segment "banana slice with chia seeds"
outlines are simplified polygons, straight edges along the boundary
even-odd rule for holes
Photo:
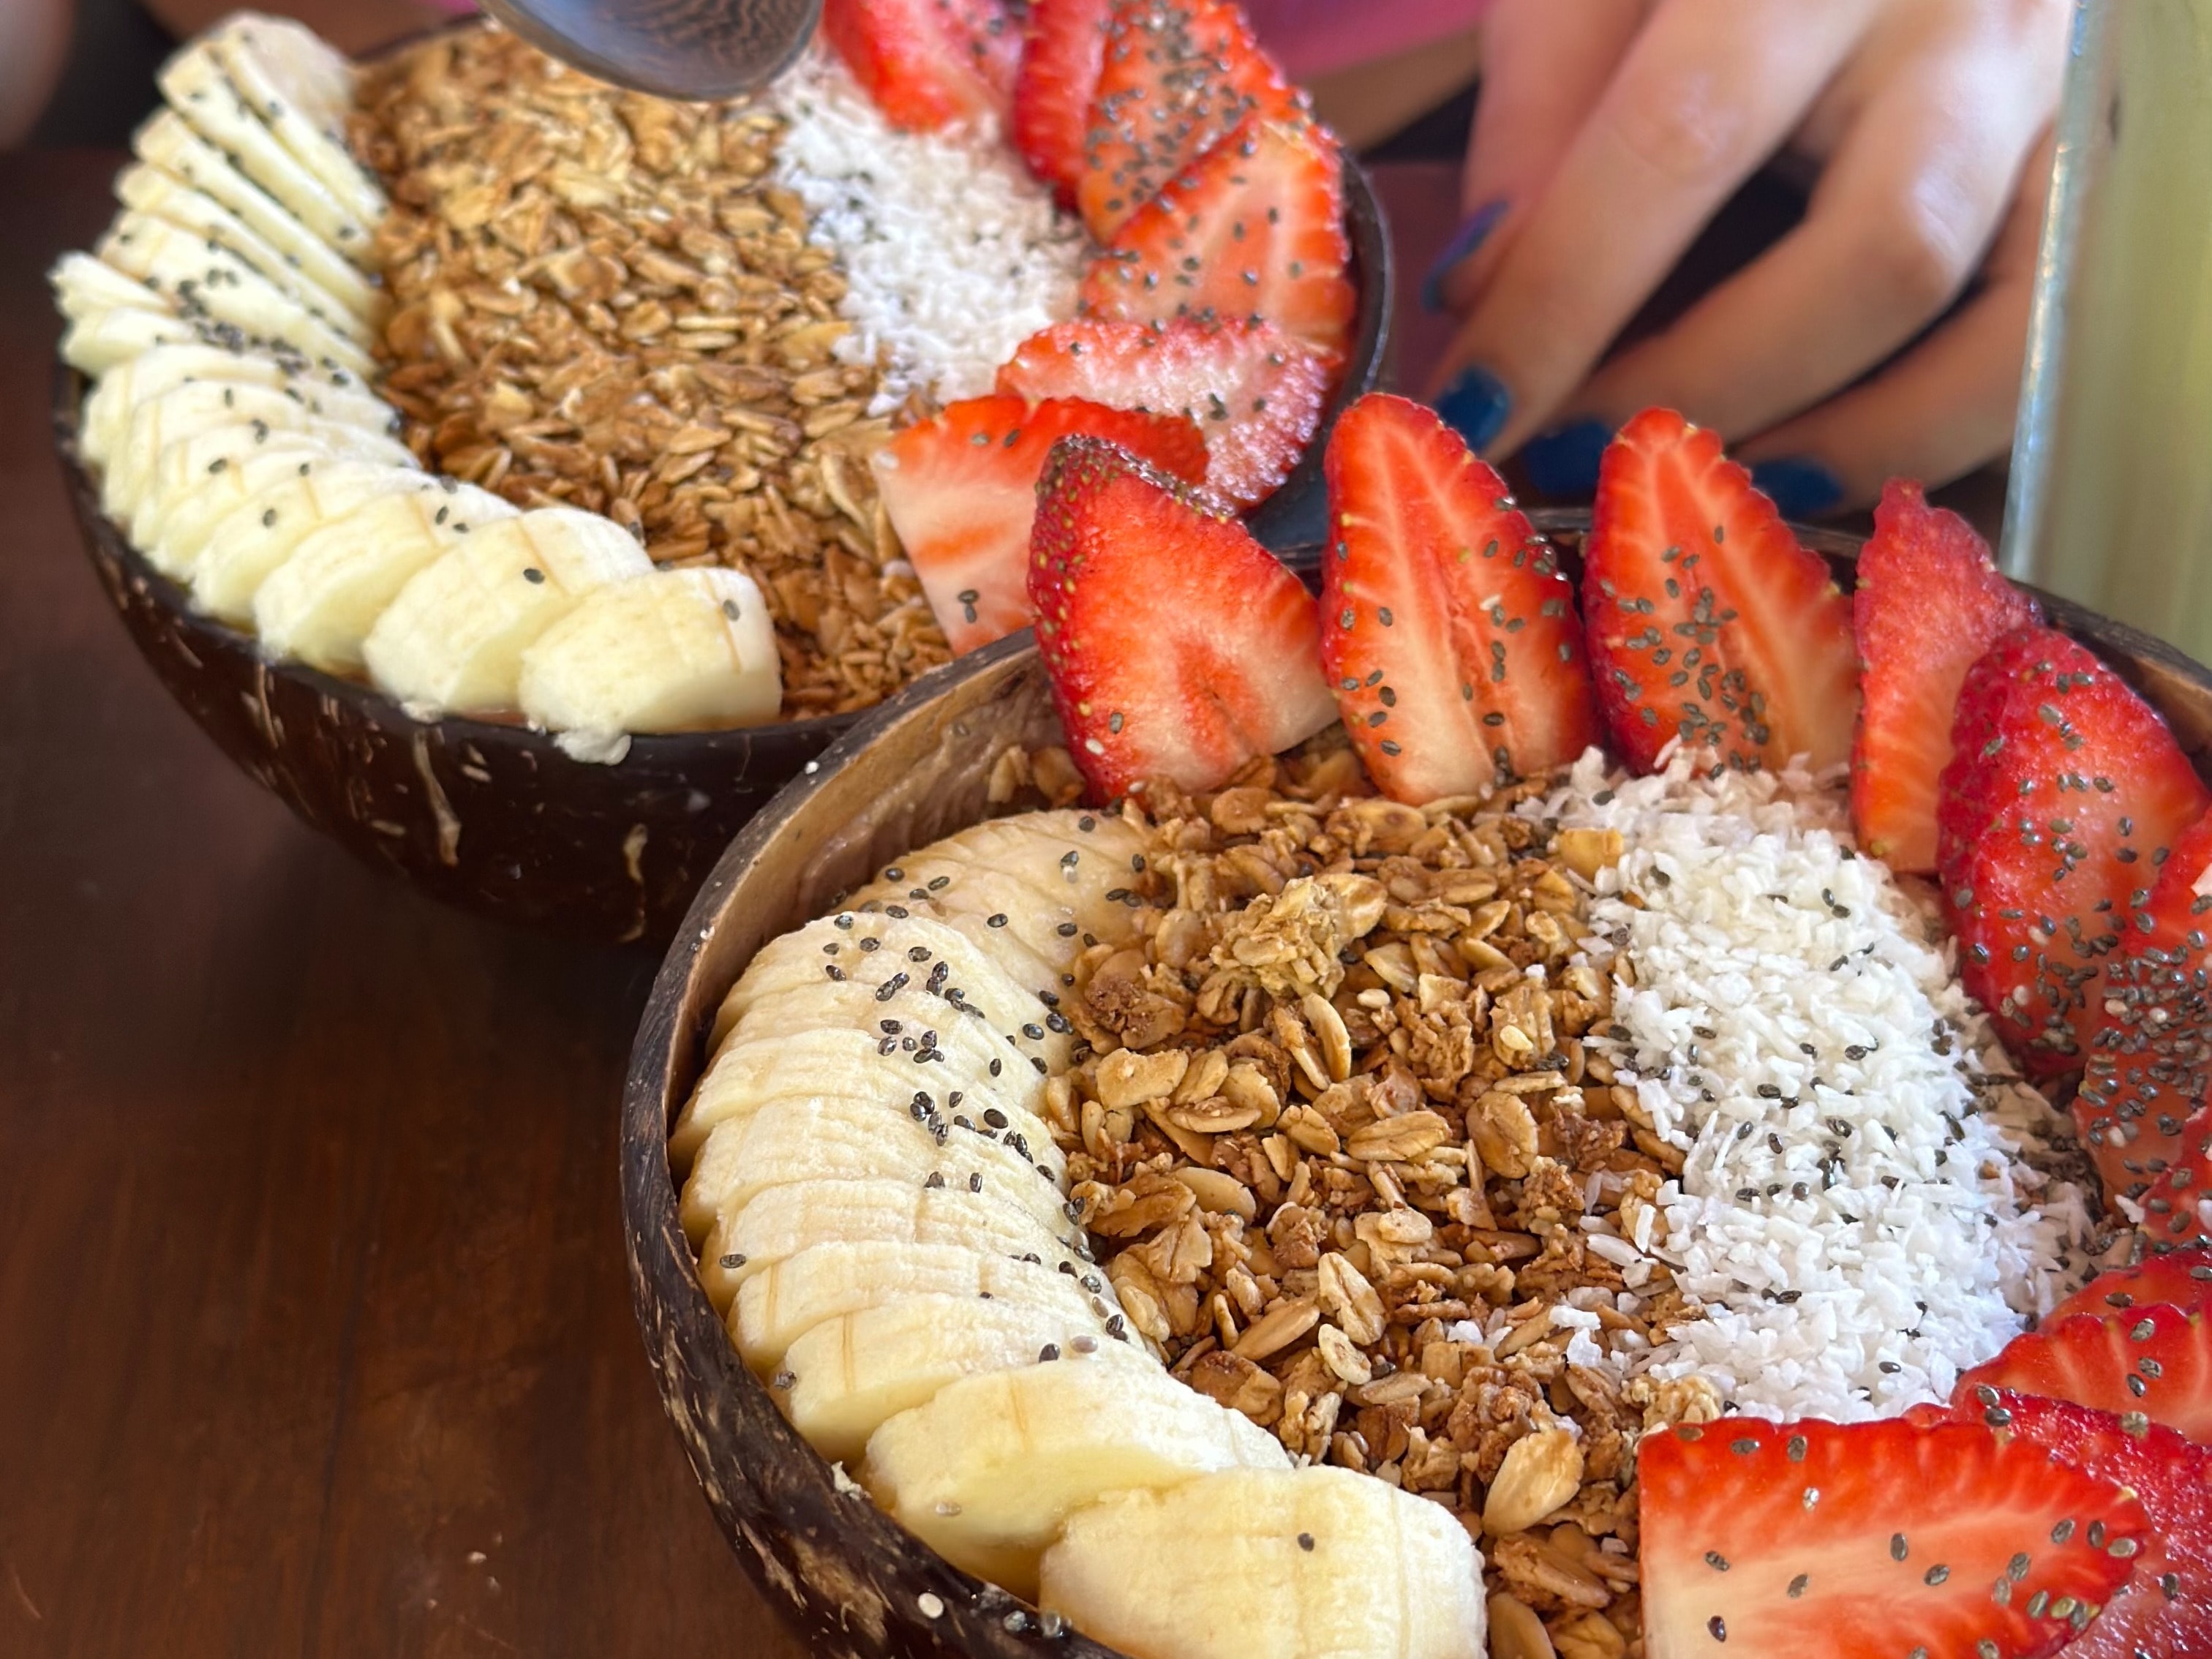
[[[234,508],[214,526],[191,571],[195,602],[202,610],[236,626],[252,625],[258,589],[310,534],[366,503],[386,496],[438,492],[435,482],[418,470],[364,461],[333,460],[278,482]]]
[[[396,436],[400,423],[397,410],[367,391],[349,372],[312,368],[297,358],[280,358],[195,342],[151,349],[103,376],[85,404],[80,425],[82,449],[88,459],[102,464],[127,431],[131,417],[142,404],[190,380],[276,389],[311,414]]]
[[[228,18],[205,39],[226,77],[287,151],[359,222],[374,228],[386,209],[384,193],[353,158],[345,143],[343,124],[353,101],[355,73],[349,61],[303,26],[289,19],[243,12]]]
[[[280,432],[309,433],[340,450],[411,467],[413,456],[372,414],[370,424],[317,412],[279,387],[235,381],[186,379],[142,401],[128,411],[127,424],[104,459],[103,500],[112,515],[128,521],[136,544],[144,548],[157,542],[167,505],[197,481],[200,473],[181,464],[162,471],[164,451],[201,434],[228,430],[241,434],[233,447],[204,451],[200,459],[247,455]]]
[[[299,477],[302,469],[337,464],[332,450],[320,437],[306,431],[273,432],[268,441],[241,455],[222,455],[223,465],[210,472],[204,465],[189,474],[179,459],[167,497],[161,533],[140,544],[141,552],[153,567],[178,581],[189,583],[198,558],[214,525],[244,501],[285,478]]]
[[[414,469],[413,456],[395,440],[340,424],[313,419],[292,429],[252,422],[209,427],[162,449],[155,460],[153,476],[130,526],[137,546],[158,547],[166,535],[170,507],[194,498],[194,486],[279,448],[306,452],[295,456],[295,464],[313,466],[326,460],[365,460],[402,470]]]
[[[427,489],[372,500],[312,530],[261,583],[252,601],[255,629],[268,650],[334,674],[356,674],[363,671],[365,641],[384,613],[412,578],[463,543],[480,526],[518,516],[518,508],[489,492],[450,478],[426,476]]]
[[[366,242],[343,255],[311,231],[275,198],[236,169],[221,150],[207,143],[174,111],[163,110],[149,118],[133,137],[133,150],[144,162],[174,177],[219,204],[300,269],[302,274],[362,316],[375,315],[385,295],[360,266],[371,257]]]
[[[637,541],[612,520],[575,508],[538,508],[485,526],[410,580],[372,629],[364,645],[363,657],[376,684],[410,706],[422,710],[489,713],[517,710],[522,653],[594,588],[647,573],[653,568]]]
[[[206,141],[234,160],[236,167],[319,239],[357,262],[366,258],[370,234],[382,208],[363,212],[357,203],[344,201],[283,144],[228,75],[212,42],[203,40],[185,46],[161,68],[156,80],[167,102]]]
[[[361,325],[347,317],[343,330],[313,313],[233,253],[165,221],[128,211],[119,216],[98,248],[100,258],[165,298],[170,308],[188,320],[205,319],[235,328],[244,340],[264,339],[283,341],[312,362],[342,368],[366,379],[374,374],[374,362],[354,332]]]
[[[110,264],[88,253],[73,252],[63,254],[48,273],[59,310],[73,323],[88,322],[116,312],[135,311],[173,317],[175,308],[167,297]]]
[[[577,758],[618,760],[627,750],[627,734],[726,729],[775,721],[782,704],[780,655],[766,602],[750,576],[726,568],[655,571],[597,591],[543,634],[524,653],[519,690],[522,712],[533,723],[561,733],[562,747]]]
[[[161,347],[203,343],[207,337],[197,325],[164,311],[114,308],[70,323],[60,343],[60,356],[74,368],[94,377],[111,372],[147,351]]]
[[[371,334],[383,309],[380,294],[356,277],[345,294],[331,291],[304,272],[278,248],[211,197],[163,171],[142,162],[125,170],[114,186],[118,199],[131,210],[173,223],[230,252],[310,312],[356,338]]]

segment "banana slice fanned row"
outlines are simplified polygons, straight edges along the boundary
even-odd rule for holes
[[[475,486],[427,474],[401,438],[399,414],[375,392],[376,346],[389,308],[374,248],[387,204],[379,181],[348,148],[356,77],[353,64],[296,21],[239,12],[174,54],[158,77],[167,106],[141,125],[114,190],[121,210],[93,252],[64,254],[50,276],[66,327],[62,357],[96,383],[82,404],[78,451],[99,476],[103,507],[156,570],[189,589],[193,606],[230,627],[255,633],[267,653],[374,684],[422,716],[521,714],[580,761],[619,762],[634,734],[713,730],[775,720],[782,702],[780,659],[767,600],[748,575],[729,569],[661,571],[611,520],[558,507],[525,512]]]
[[[918,849],[848,896],[847,908],[769,941],[717,1011],[708,1066],[670,1132],[671,1164],[684,1177],[679,1212],[710,1300],[792,1422],[823,1456],[851,1463],[878,1504],[956,1565],[1015,1591],[1138,1658],[1479,1659],[1486,1650],[1480,1554],[1447,1510],[1359,1473],[1298,1466],[1272,1432],[1173,1376],[1133,1331],[1069,1202],[1050,1079],[1083,1057],[1059,1003],[1078,957],[1135,943],[1146,901],[1146,836],[1123,817],[1066,810],[993,820]]]

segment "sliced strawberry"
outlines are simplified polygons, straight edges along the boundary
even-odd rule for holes
[[[1652,770],[1661,749],[1678,737],[1702,759],[1732,767],[1778,769],[1802,754],[1818,769],[1848,758],[1859,696],[1850,602],[1838,591],[1824,561],[1798,545],[1771,503],[1752,487],[1747,471],[1724,456],[1718,436],[1660,408],[1632,419],[1605,452],[1586,553],[1583,596],[1592,670],[1607,721],[1620,752],[1637,770]]]
[[[1012,141],[1036,178],[1054,185],[1063,207],[1076,206],[1076,187],[1084,173],[1090,115],[1103,68],[1112,0],[1030,0],[1013,93],[1011,131]]]
[[[1484,791],[1503,778],[1540,775],[1572,761],[1602,735],[1569,581],[1558,572],[1553,550],[1513,504],[1502,479],[1430,410],[1395,396],[1365,396],[1339,418],[1326,455],[1332,545],[1323,562],[1322,661],[1347,731],[1373,779],[1392,797],[1416,804]]]
[[[1001,0],[823,0],[821,30],[886,118],[896,126],[917,131],[933,130],[988,115],[1002,120],[1007,112],[1020,45],[1019,33]]]
[[[1238,8],[1228,0],[1113,0],[1104,54],[1085,128],[1085,152],[1078,196],[1085,225],[1103,243],[1166,182],[1257,110],[1284,113],[1301,107],[1285,77],[1253,37]]]
[[[1117,410],[1078,399],[1048,399],[1033,405],[1018,398],[994,396],[953,404],[931,420],[907,428],[876,456],[878,483],[886,513],[918,574],[933,610],[956,653],[971,650],[1030,624],[1032,616],[1027,596],[1027,562],[1037,480],[1054,442],[1069,434],[1084,433],[1113,441],[1180,478],[1196,483],[1205,477],[1206,453],[1194,425],[1182,416]]]
[[[2212,1107],[2199,1111],[2184,1125],[2170,1167],[2154,1177],[2142,1195],[2141,1226],[2153,1252],[2185,1251],[2212,1243]]]
[[[1079,397],[1112,406],[1185,413],[1198,425],[1208,449],[1207,489],[1223,501],[1249,508],[1272,494],[1288,477],[1319,428],[1334,367],[1331,359],[1270,325],[1243,320],[1215,322],[1181,319],[1168,324],[1085,319],[1055,325],[1025,341],[998,375],[997,390],[1030,398]]]
[[[2039,606],[1997,573],[1985,544],[1958,514],[1928,506],[1917,484],[1893,480],[1875,511],[1875,532],[1859,556],[1853,613],[1863,696],[1852,752],[1851,800],[1854,825],[1863,846],[1900,872],[1929,873],[1936,868],[1938,780],[1952,753],[1951,729],[1960,688],[1972,663],[2006,633],[2040,620]]]
[[[1037,615],[1036,636],[1073,755],[1102,802],[1159,779],[1194,790],[1215,787],[1247,760],[1291,747],[1334,722],[1337,712],[1320,675],[1316,604],[1297,579],[1232,520],[1217,514],[1144,461],[1108,443],[1076,436],[1055,445],[1039,484],[1028,590]]]
[[[1265,320],[1340,360],[1348,348],[1358,296],[1347,275],[1349,248],[1342,222],[1341,162],[1334,140],[1309,120],[1255,117],[1194,161],[1127,221],[1085,273],[1080,294],[1087,315],[1155,321],[1184,317]]]
[[[2040,1448],[1976,1423],[1917,1424],[1894,1419],[1845,1425],[1732,1419],[1647,1435],[1638,1449],[1642,1579],[1646,1659],[1713,1659],[1734,1652],[1779,1659],[2039,1659],[2067,1642],[2126,1581],[2149,1530],[2142,1504],[2112,1483],[2057,1462]]]
[[[2212,1443],[2212,1314],[2159,1304],[2106,1316],[2075,1315],[2016,1338],[1996,1358],[1963,1374],[1952,1396],[1954,1405],[1970,1405],[1982,1386],[2065,1400],[2111,1413],[2139,1413],[2200,1443]]]
[[[1958,749],[1942,775],[1937,864],[1966,988],[1985,1006],[2016,1061],[2044,1077],[2077,1069],[2106,1019],[2101,998],[2092,1000],[2101,966],[2123,944],[2130,910],[2142,904],[2167,849],[2212,802],[2160,717],[2083,647],[2050,629],[2027,628],[2008,635],[1974,663],[1962,685],[1954,732]]]
[[[1979,1388],[1958,1409],[1959,1415],[2042,1447],[2070,1467],[2130,1491],[2142,1504],[2150,1527],[2128,1583],[2108,1601],[2087,1630],[2063,1649],[2068,1659],[2137,1659],[2141,1656],[2212,1654],[2212,1450],[2192,1443],[2170,1429],[2064,1401]]]
[[[2053,1323],[2081,1313],[2108,1317],[2138,1307],[2164,1304],[2187,1310],[2212,1310],[2212,1250],[2200,1248],[2146,1257],[2141,1263],[2101,1273],[2055,1309],[2045,1323]]]

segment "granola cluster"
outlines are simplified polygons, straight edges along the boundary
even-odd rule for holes
[[[690,106],[619,91],[565,69],[505,32],[488,27],[438,37],[368,76],[354,143],[386,182],[392,204],[375,251],[395,301],[381,344],[390,367],[380,390],[404,414],[409,441],[426,464],[531,507],[565,503],[604,514],[633,531],[664,567],[720,562],[750,574],[772,608],[781,647],[787,719],[866,708],[951,654],[878,501],[869,458],[890,436],[893,419],[867,415],[879,372],[836,361],[846,282],[827,252],[809,245],[805,207],[771,177],[782,118],[750,101]]]
[[[1557,830],[1514,810],[1538,785],[1417,809],[1373,796],[1341,739],[1288,763],[1257,762],[1217,793],[1146,793],[1154,845],[1129,901],[1144,906],[1140,946],[1086,952],[1062,1006],[1089,1054],[1048,1085],[1048,1108],[1069,1150],[1074,1194],[1132,1324],[1188,1383],[1273,1430],[1291,1453],[1358,1469],[1447,1505],[1483,1543],[1495,1592],[1496,1652],[1595,1659],[1640,1653],[1633,1447],[1650,1427],[1717,1416],[1714,1389],[1639,1376],[1633,1360],[1693,1310],[1648,1249],[1661,1184],[1682,1165],[1598,1050],[1619,963],[1587,935],[1590,877],[1621,851],[1613,832]]]

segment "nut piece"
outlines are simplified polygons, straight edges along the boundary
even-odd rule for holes
[[[1560,830],[1554,840],[1554,854],[1567,867],[1586,880],[1594,880],[1599,871],[1616,864],[1624,852],[1624,840],[1619,830],[1571,828]]]
[[[1514,1596],[1501,1591],[1488,1596],[1487,1619],[1490,1659],[1556,1659],[1555,1650],[1540,1618],[1528,1605]]]
[[[1484,1530],[1495,1537],[1521,1532],[1547,1518],[1574,1498],[1581,1482],[1584,1460],[1579,1440],[1563,1427],[1534,1431],[1513,1443],[1489,1487],[1483,1511]]]
[[[1188,1054],[1177,1049],[1142,1055],[1123,1048],[1107,1056],[1098,1063],[1097,1079],[1098,1096],[1109,1108],[1137,1106],[1170,1097],[1189,1067]]]
[[[1401,1163],[1415,1159],[1443,1143],[1449,1133],[1449,1125],[1438,1114],[1424,1109],[1377,1121],[1352,1132],[1345,1146],[1353,1158]]]
[[[1261,1360],[1297,1340],[1319,1322],[1320,1314],[1312,1297],[1304,1297],[1281,1302],[1246,1329],[1231,1350],[1237,1356],[1250,1360]]]

